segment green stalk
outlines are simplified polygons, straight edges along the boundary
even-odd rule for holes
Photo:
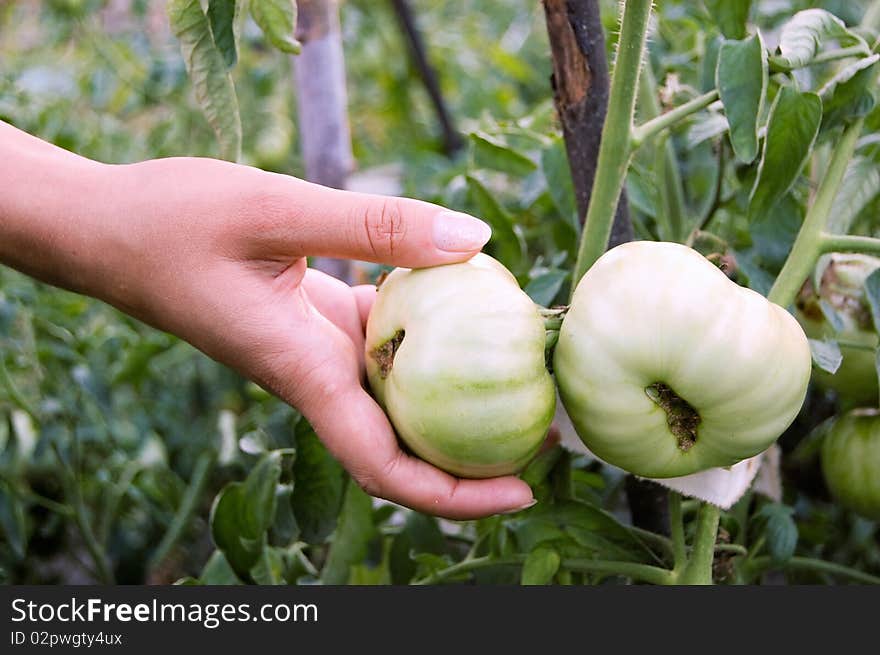
[[[863,117],[849,126],[836,146],[833,155],[787,260],[768,295],[768,300],[786,308],[793,303],[804,281],[808,278],[818,258],[823,252],[826,237],[825,230],[828,223],[833,201],[839,189],[849,162],[855,150],[856,144],[864,122]]]
[[[632,153],[631,135],[639,75],[645,46],[647,27],[651,9],[651,0],[628,0],[623,6],[622,28],[619,40],[617,56],[613,71],[606,119],[603,129],[594,182],[573,276],[572,292],[585,272],[605,251],[610,235],[616,208]]]
[[[712,572],[717,534],[721,510],[717,506],[704,502],[699,516],[690,558],[682,571],[676,578],[676,583],[683,585],[713,585],[713,577]]]
[[[660,231],[661,238],[679,241],[683,238],[683,220],[686,213],[686,203],[683,184],[673,143],[667,136],[655,142],[654,158],[657,169],[658,184],[661,194],[662,212],[665,223]],[[664,125],[669,127],[672,123],[666,122],[671,113],[680,116],[675,109],[661,116],[661,109],[657,96],[657,85],[649,60],[641,74],[637,101],[642,116],[652,119],[632,131],[630,148],[634,151],[662,130]],[[664,123],[655,130],[639,131],[654,120]]]
[[[586,559],[566,559],[561,562],[561,569],[583,572],[625,576],[637,581],[646,582],[654,584],[672,584],[674,579],[671,571],[658,567],[630,562]],[[521,565],[525,559],[525,555],[515,555],[510,557],[497,558],[493,556],[485,556],[462,561],[434,573],[412,584],[416,585],[436,584],[460,574],[492,566],[515,565]]]
[[[831,252],[841,252],[871,254],[880,256],[880,238],[861,236],[843,235],[823,234],[822,245],[822,252],[826,253]]]
[[[567,569],[590,573],[603,573],[611,575],[618,575],[628,577],[635,581],[645,582],[657,585],[668,585],[673,584],[675,579],[672,571],[654,566],[629,562],[585,559],[567,559],[562,561],[561,566]]]
[[[148,570],[152,571],[163,562],[189,526],[215,461],[216,455],[212,450],[200,455],[196,462],[190,482],[185,492],[179,508],[173,520],[150,559],[148,565]]]
[[[655,117],[647,121],[634,129],[632,135],[632,143],[634,148],[638,148],[646,140],[694,113],[703,109],[719,99],[719,94],[718,90],[712,90],[693,99],[663,114],[659,114],[659,108],[656,104],[656,97],[654,101],[656,109],[653,113]]]
[[[682,507],[682,499],[680,494],[674,491],[670,491],[668,497],[670,532],[673,546],[674,568],[676,572],[683,570],[687,562],[687,558],[683,518]]]

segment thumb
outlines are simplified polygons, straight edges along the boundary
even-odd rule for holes
[[[252,210],[263,213],[260,226],[268,224],[269,230],[260,230],[260,240],[268,239],[273,249],[286,256],[315,256],[354,259],[407,267],[420,267],[465,261],[475,254],[490,240],[491,229],[486,223],[472,216],[419,200],[338,190],[277,174],[280,192],[271,192],[266,198],[265,207],[253,206]]]

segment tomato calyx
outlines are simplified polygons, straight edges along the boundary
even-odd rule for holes
[[[376,361],[379,367],[379,376],[383,379],[387,378],[393,367],[393,363],[396,353],[404,339],[405,335],[405,330],[401,329],[395,333],[393,337],[373,349],[370,354]]]
[[[689,451],[697,441],[698,429],[701,419],[700,415],[691,405],[672,390],[669,386],[662,382],[656,382],[645,388],[645,392],[651,400],[667,413],[667,424],[671,433],[676,437],[678,448],[683,452]]]
[[[551,308],[546,308],[542,306],[538,306],[539,313],[544,320],[545,334],[545,367],[552,375],[553,369],[553,355],[559,336],[559,330],[561,329],[562,323],[570,307],[566,306],[555,306]]]

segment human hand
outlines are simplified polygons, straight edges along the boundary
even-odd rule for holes
[[[332,190],[282,175],[211,159],[177,158],[102,168],[103,190],[95,217],[89,220],[101,246],[99,273],[81,281],[79,287],[154,326],[182,337],[211,357],[234,368],[303,412],[330,451],[368,493],[432,514],[463,520],[518,509],[533,502],[529,486],[514,477],[461,481],[400,450],[392,428],[384,413],[362,387],[364,326],[376,292],[374,286],[351,287],[306,266],[306,256],[340,257],[414,267],[463,261],[477,252],[491,235],[483,222],[424,202]]]

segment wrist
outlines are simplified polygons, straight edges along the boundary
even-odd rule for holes
[[[0,198],[0,262],[53,285],[92,294],[97,280],[106,273],[102,264],[107,247],[106,241],[107,231],[102,223],[107,212],[103,206],[112,187],[112,172],[117,167],[82,158],[4,125],[0,125],[4,129],[0,136],[0,177],[4,182],[4,192]]]

